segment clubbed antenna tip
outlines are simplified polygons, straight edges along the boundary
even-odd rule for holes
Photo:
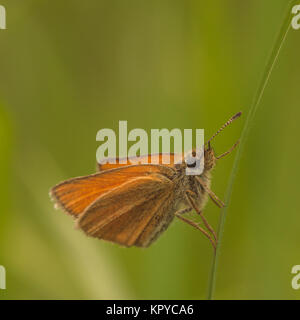
[[[233,120],[234,120],[242,115],[242,112],[239,112],[233,116],[232,119]]]

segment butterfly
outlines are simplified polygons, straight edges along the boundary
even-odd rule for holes
[[[211,190],[211,173],[217,161],[228,154],[238,145],[239,141],[226,152],[217,157],[211,145],[211,141],[226,127],[241,115],[240,111],[229,119],[204,145],[204,169],[200,175],[186,175],[186,168],[195,165],[185,161],[184,154],[181,155],[170,153],[170,164],[162,164],[163,153],[155,155],[151,154],[143,156],[148,164],[136,164],[136,158],[128,158],[125,164],[118,158],[115,164],[109,163],[98,163],[99,172],[86,176],[70,179],[62,182],[52,188],[50,194],[56,205],[75,218],[77,227],[84,231],[87,235],[112,242],[127,247],[135,246],[140,247],[148,247],[166,230],[175,217],[199,230],[208,238],[215,249],[217,242],[216,233],[203,215],[203,209],[209,198],[220,208],[226,206]],[[200,216],[203,226],[189,219],[184,215],[193,210]],[[191,152],[196,155],[195,149]]]

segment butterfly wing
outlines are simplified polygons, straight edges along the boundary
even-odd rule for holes
[[[115,163],[110,163],[109,159],[104,160],[103,162],[97,163],[98,171],[103,171],[121,167],[138,164],[158,164],[170,167],[172,167],[177,163],[184,159],[184,155],[171,153],[167,154],[160,153],[158,154],[154,154],[144,155],[139,157],[117,158],[116,159]]]
[[[155,173],[148,176],[138,177],[101,196],[88,207],[78,220],[78,226],[88,235],[120,244],[128,247],[134,245],[146,247],[151,243],[151,237],[160,229],[161,223],[169,214],[172,203],[174,185],[171,180],[160,174]],[[139,239],[148,228],[147,236]]]
[[[50,194],[58,206],[64,209],[68,213],[76,217],[77,217],[93,202],[102,195],[137,177],[141,177],[156,173],[163,174],[167,176],[172,176],[174,172],[171,168],[158,165],[134,165],[132,166],[122,167],[110,170],[102,171],[102,172],[87,176],[75,178],[62,182],[51,189]]]

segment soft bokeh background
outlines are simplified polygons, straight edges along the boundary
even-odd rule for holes
[[[175,221],[163,236],[152,246],[145,250],[134,248],[127,249],[87,237],[73,227],[73,220],[60,211],[55,211],[48,195],[49,188],[61,180],[95,172],[96,132],[103,127],[117,129],[119,120],[128,120],[129,128],[143,128],[148,131],[152,128],[204,128],[209,136],[234,113],[241,110],[246,115],[287,8],[287,0],[216,1],[180,0],[96,0],[82,1],[0,0],[7,10],[7,30],[0,31],[0,262],[7,269],[7,290],[0,290],[0,299],[113,299],[202,299],[206,297],[212,254],[211,245],[201,234],[179,221]],[[300,236],[299,171],[300,71],[299,59],[300,33],[292,30],[288,36],[258,112],[242,158],[228,212],[218,269],[215,299],[300,299],[300,292],[291,288],[291,266],[300,263]],[[214,174],[213,191],[223,199],[235,154],[219,162]],[[214,141],[216,153],[222,153],[237,140],[245,120],[245,116]],[[210,202],[205,211],[210,222],[217,228],[219,210]]]

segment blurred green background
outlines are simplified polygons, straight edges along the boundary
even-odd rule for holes
[[[207,136],[215,132],[231,115],[241,110],[245,115],[215,140],[213,145],[217,153],[225,151],[238,139],[253,97],[287,8],[287,0],[218,0],[214,1],[186,0],[100,0],[78,1],[0,0],[7,10],[7,30],[0,31],[0,262],[7,269],[7,290],[0,290],[1,299],[205,299],[213,251],[209,243],[201,234],[179,221],[175,221],[156,243],[148,249],[125,248],[90,238],[74,228],[72,218],[54,209],[48,195],[50,187],[62,180],[95,172],[96,134],[100,128],[117,129],[119,120],[128,120],[129,129],[143,128],[149,132],[151,128],[205,128]],[[300,31],[290,30],[257,114],[241,162],[229,206],[218,269],[215,299],[300,299],[300,291],[291,289],[292,267],[300,262],[300,205],[298,201],[300,173],[299,167],[300,73]],[[234,153],[220,162],[215,170],[212,189],[219,197],[224,198]],[[219,211],[210,201],[205,211],[208,220],[217,228]]]

